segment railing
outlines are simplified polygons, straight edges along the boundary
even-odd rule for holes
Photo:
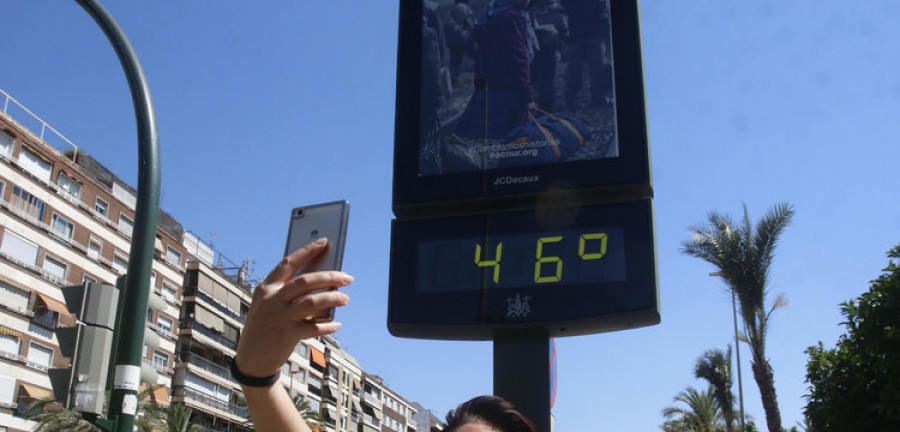
[[[417,430],[418,428],[418,426],[417,421],[410,417],[407,417],[407,426],[413,429]]]
[[[246,321],[246,318],[228,308],[206,294],[200,291],[196,288],[188,289],[185,294],[187,296],[194,295],[202,300],[214,308],[224,313],[233,319],[245,325]]]
[[[0,93],[3,97],[3,113],[12,118],[25,127],[40,140],[50,144],[46,139],[53,139],[49,136],[45,137],[45,133],[49,130],[56,137],[60,139],[69,145],[73,151],[72,156],[72,162],[76,160],[78,149],[74,143],[53,128],[48,124],[17,101],[0,88]],[[20,109],[25,113],[16,115],[10,112],[10,109],[16,107]],[[36,121],[40,124],[40,129],[36,131],[32,129],[33,125]],[[52,146],[61,152],[69,149],[61,149]],[[10,101],[15,105],[10,108]]]
[[[230,372],[224,367],[211,362],[211,361],[194,354],[189,354],[187,362],[204,370],[231,381],[232,379]]]
[[[27,361],[25,357],[15,353],[11,353],[6,351],[0,350],[0,357],[4,358],[18,362],[23,363]]]
[[[105,224],[112,227],[115,227],[115,224],[106,216],[102,214],[95,209],[90,209],[91,215]]]
[[[55,275],[46,270],[41,269],[41,277],[46,280],[56,285],[61,286],[66,285],[66,280]]]
[[[2,252],[0,252],[0,259],[3,259],[9,262],[32,272],[36,274],[41,275],[43,270],[41,268],[37,267],[32,264],[22,261],[12,256]]]
[[[165,365],[160,362],[147,360],[148,359],[142,359],[142,362],[147,364],[151,366],[159,372],[170,374],[174,374],[174,370]]]
[[[147,326],[161,336],[166,337],[170,339],[176,339],[179,337],[174,333],[171,328],[167,328],[163,326],[158,323],[153,323],[147,322]]]
[[[17,308],[5,303],[0,302],[0,308],[5,309],[24,316],[29,317],[33,317],[35,312],[25,309]]]
[[[238,405],[220,400],[186,387],[183,388],[185,397],[222,411],[230,413],[243,418],[247,418],[249,414],[247,407]]]
[[[374,407],[376,407],[381,408],[382,404],[381,400],[377,397],[369,393],[365,393],[364,396],[364,401],[370,405]]]
[[[27,367],[42,371],[42,372],[46,372],[49,370],[49,366],[47,365],[42,364],[27,360],[25,363]]]
[[[197,331],[201,334],[233,350],[237,349],[236,348],[236,343],[229,340],[217,333],[212,330],[207,328],[201,324],[194,322],[190,328]]]
[[[364,414],[363,417],[364,424],[377,428],[380,428],[380,421],[372,416],[368,415],[369,414]]]
[[[49,225],[37,218],[31,213],[20,208],[14,203],[10,201],[0,200],[0,206],[23,220],[47,233],[53,238],[85,254],[89,257],[104,264],[109,267],[112,267],[112,263],[93,251],[91,251],[85,246],[79,243],[73,239],[60,234]]]
[[[58,196],[59,195],[74,205],[78,207],[81,203],[79,197],[61,188],[57,189]]]

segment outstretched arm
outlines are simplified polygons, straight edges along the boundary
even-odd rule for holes
[[[326,271],[294,275],[301,267],[326,249],[327,241],[320,240],[303,247],[283,259],[254,291],[251,307],[238,346],[235,364],[243,375],[261,378],[278,374],[297,344],[301,340],[335,333],[340,327],[340,323],[313,323],[309,319],[323,315],[328,309],[346,305],[350,298],[338,290],[310,294],[315,290],[346,286],[353,282],[352,276],[339,271]],[[283,386],[277,381],[265,387],[242,386],[250,413],[257,431],[302,432],[310,431]]]

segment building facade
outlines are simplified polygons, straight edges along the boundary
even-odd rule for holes
[[[55,334],[56,325],[73,326],[76,318],[68,313],[60,288],[88,281],[114,284],[127,270],[136,201],[136,191],[0,89],[0,205],[0,431],[19,432],[32,430],[36,424],[24,418],[33,401],[53,396],[47,370],[67,367],[70,359],[62,357]],[[158,372],[149,398],[164,406],[175,402],[192,408],[194,422],[220,432],[253,430],[240,386],[228,372],[249,310],[254,281],[250,280],[247,261],[237,266],[180,225],[174,218],[161,211],[151,272],[150,289],[165,300],[165,308],[148,312],[146,327],[160,336],[159,347],[144,349],[144,363]],[[300,407],[319,415],[321,432],[417,432],[420,427],[415,415],[422,410],[385,385],[380,377],[366,373],[354,357],[342,349],[337,340],[329,336],[300,342],[284,366],[280,381]],[[59,149],[47,144],[48,134],[55,134],[52,140],[70,147]],[[9,114],[8,107],[18,107],[17,115]]]
[[[32,401],[52,396],[48,368],[67,367],[69,361],[60,354],[55,332],[56,325],[74,325],[75,319],[66,308],[60,288],[88,281],[115,284],[117,278],[126,273],[134,221],[135,191],[85,154],[74,151],[62,153],[49,145],[38,135],[4,113],[0,113],[0,425],[11,431],[31,430],[34,424],[23,418]],[[150,288],[166,300],[166,308],[149,314],[147,326],[162,336],[159,348],[145,349],[144,361],[158,371],[157,384],[164,386],[152,396],[161,403],[167,404],[173,371],[176,335],[186,252],[177,236],[161,224],[157,232]],[[16,102],[4,93],[6,107]],[[34,117],[43,130],[48,125]]]

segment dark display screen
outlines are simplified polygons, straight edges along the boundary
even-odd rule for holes
[[[389,311],[389,330],[398,336],[458,339],[489,339],[495,332],[538,327],[558,336],[593,333],[654,324],[659,321],[652,208],[650,199],[626,203],[565,208],[518,211],[495,214],[394,221],[392,228]]]
[[[463,213],[487,213],[534,206],[533,197],[561,190],[578,190],[583,203],[611,202],[652,197],[638,8],[636,0],[471,0],[467,2],[400,0],[395,137],[393,211],[398,218],[434,217]]]
[[[475,237],[424,242],[418,244],[416,275],[416,288],[423,293],[465,290],[523,287],[544,287],[551,289],[555,286],[567,284],[595,284],[607,282],[620,282],[626,279],[624,230],[620,227],[596,227],[588,229],[540,232],[525,234],[496,235],[489,238]]]
[[[616,120],[613,48],[609,5],[607,0],[531,0],[473,0],[468,2],[426,2],[422,16],[421,120],[419,147],[419,175],[425,176],[464,171],[531,166],[543,164],[617,157],[619,153]]]

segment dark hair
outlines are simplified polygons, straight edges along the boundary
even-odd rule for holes
[[[455,410],[450,410],[446,417],[447,427],[442,431],[447,432],[453,432],[460,427],[466,424],[479,422],[487,424],[501,432],[535,432],[535,425],[525,416],[516,410],[512,404],[496,396],[485,395],[476,397],[459,405]]]

